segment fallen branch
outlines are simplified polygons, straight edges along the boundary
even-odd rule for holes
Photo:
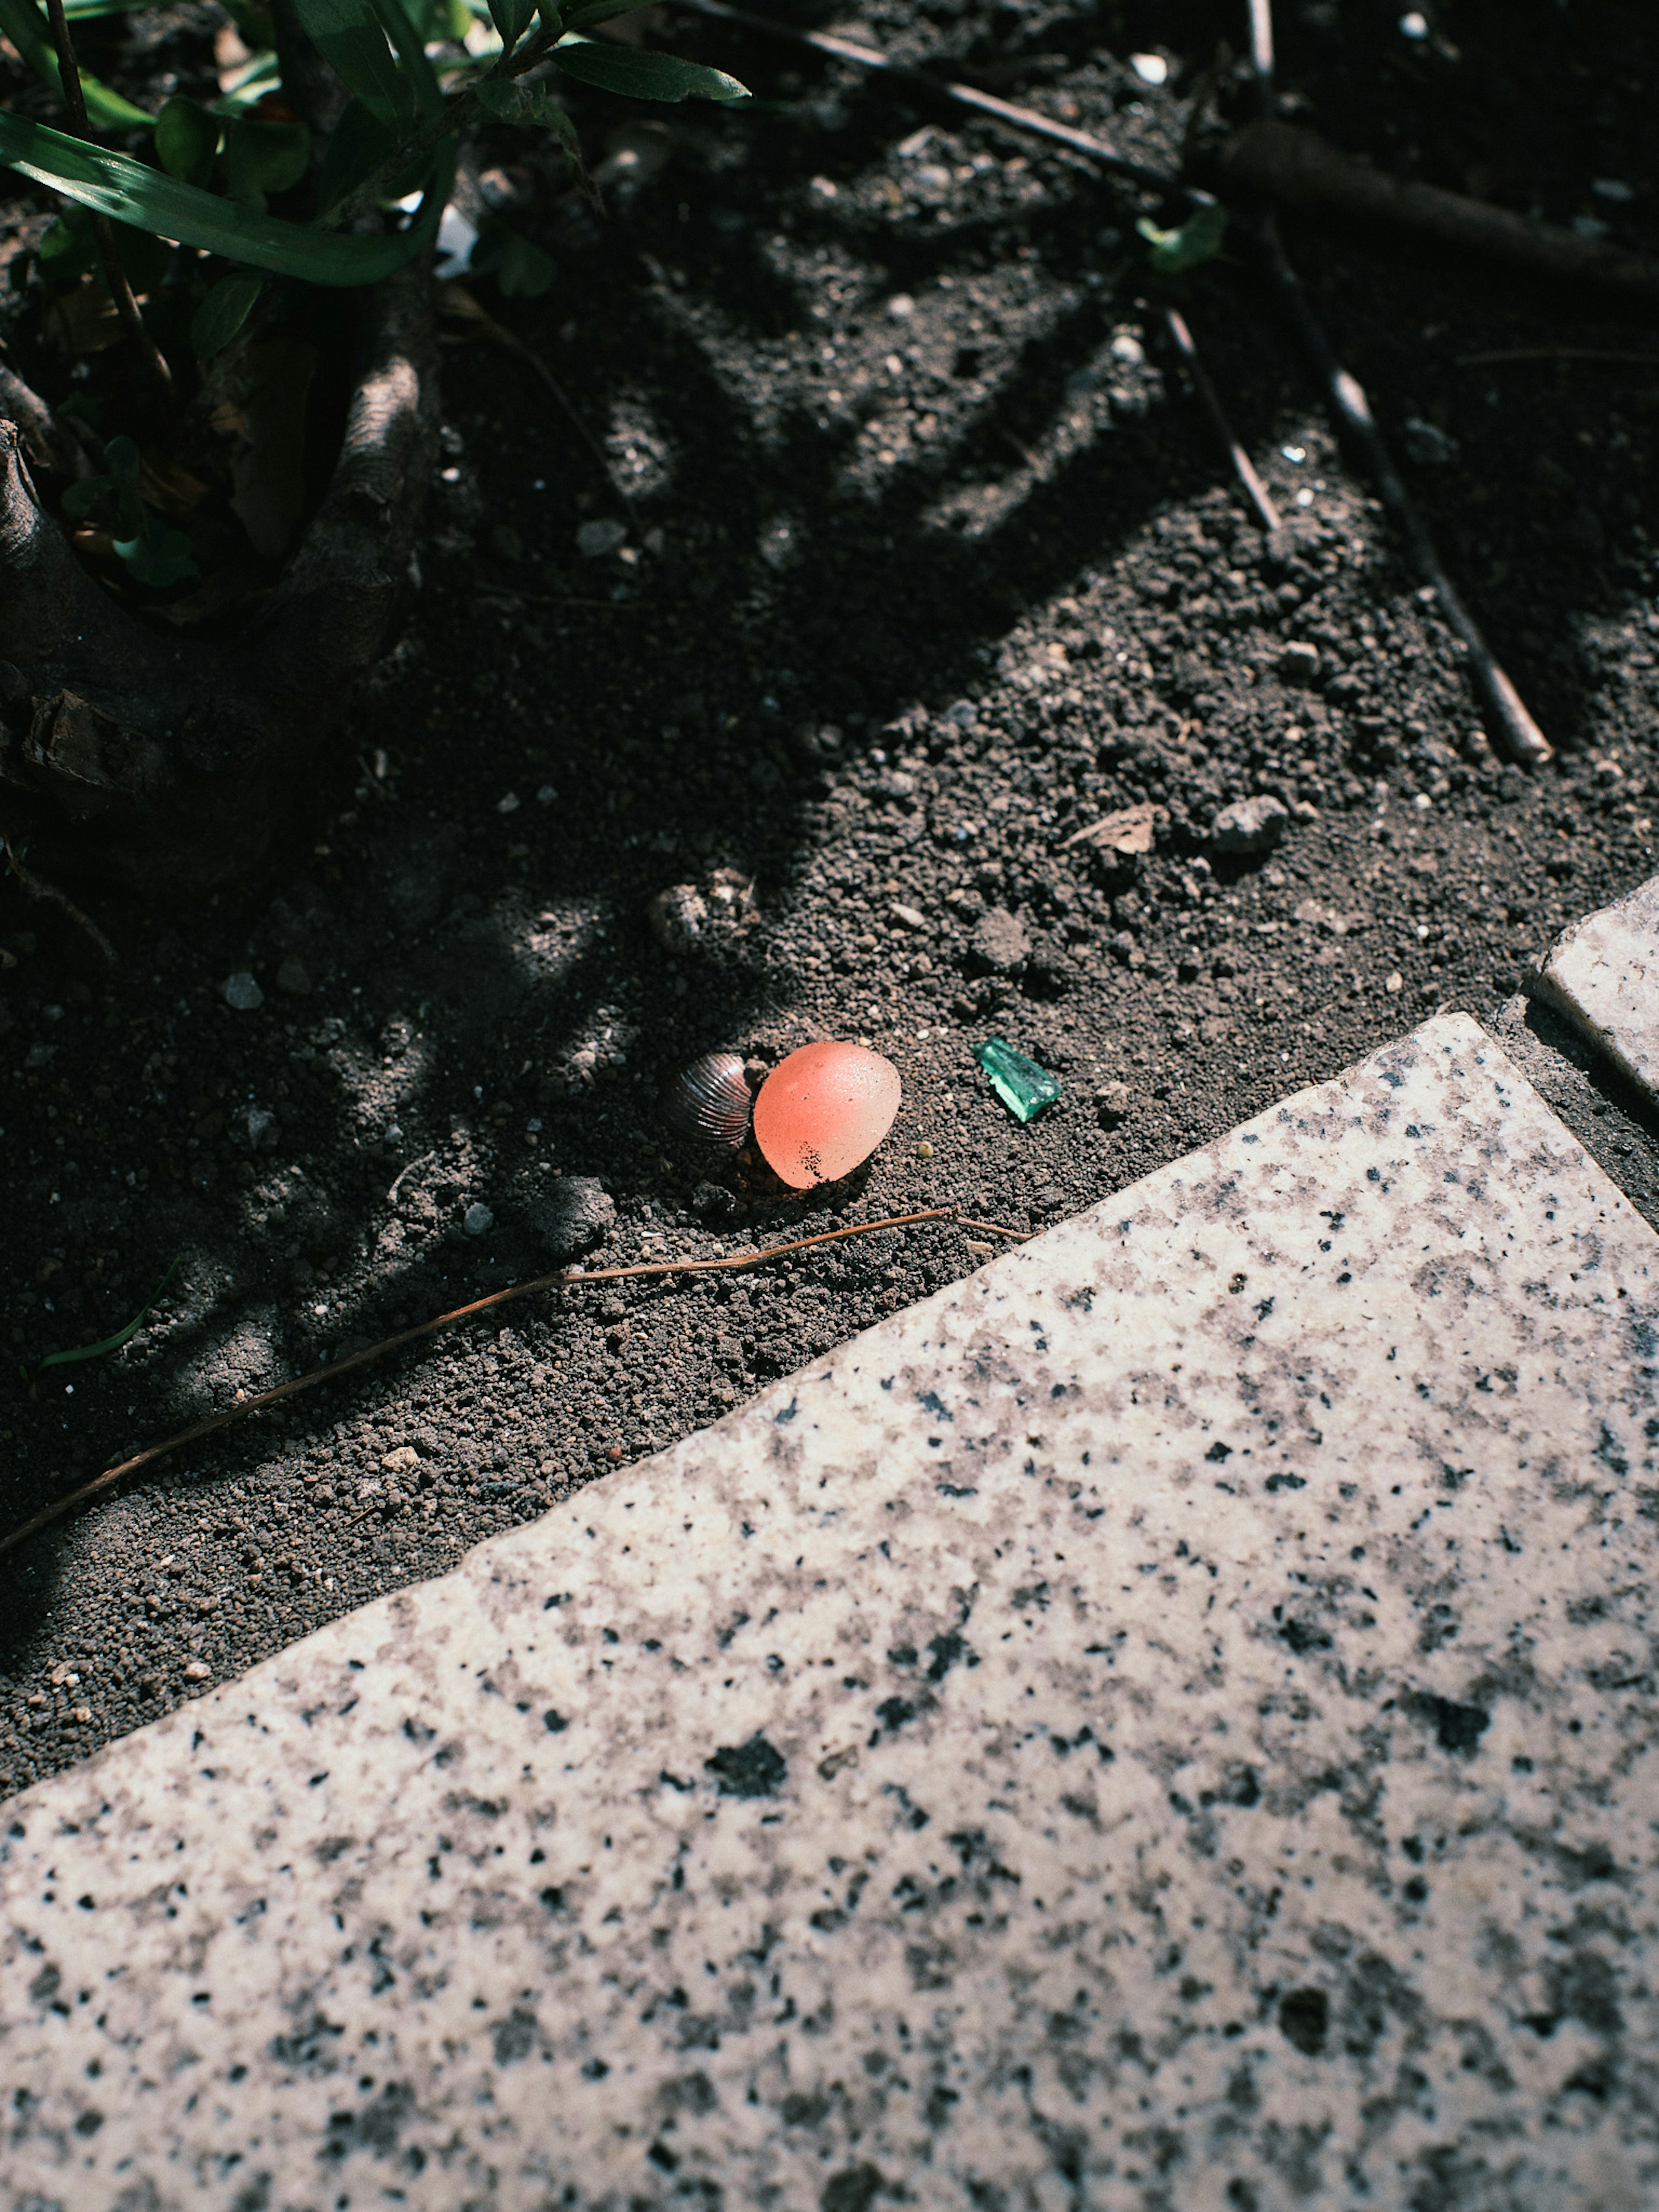
[[[1659,260],[1439,188],[1401,179],[1352,161],[1306,130],[1265,116],[1233,133],[1219,151],[1219,179],[1228,193],[1255,194],[1298,210],[1382,226],[1419,240],[1498,264],[1534,279],[1609,292],[1632,307],[1659,310]]]
[[[0,1559],[119,1481],[186,1445],[289,1398],[354,1370],[441,1330],[538,1292],[634,1278],[659,1278],[722,1272],[744,1272],[807,1249],[860,1236],[939,1220],[1023,1242],[1027,1234],[996,1224],[965,1220],[953,1206],[939,1206],[820,1232],[760,1250],[705,1260],[642,1263],[590,1270],[568,1267],[517,1284],[413,1327],[216,1413],[111,1468],[46,1506],[0,1539]]]
[[[1244,227],[1322,386],[1328,407],[1365,464],[1425,592],[1437,603],[1443,618],[1466,648],[1471,683],[1511,761],[1529,770],[1553,758],[1553,751],[1452,584],[1440,560],[1426,525],[1397,472],[1362,385],[1340,362],[1286,254],[1272,210],[1258,212]],[[1260,98],[1269,107],[1273,99],[1273,51],[1270,0],[1250,0],[1253,58]],[[1249,128],[1260,131],[1280,129],[1270,121]]]
[[[1271,534],[1282,527],[1282,517],[1249,458],[1235,434],[1184,317],[1173,307],[1164,307],[1164,322],[1182,358],[1202,407],[1264,529]]]
[[[1480,351],[1456,357],[1454,364],[1459,370],[1475,367],[1528,362],[1576,362],[1599,365],[1634,366],[1659,370],[1659,351],[1623,351],[1566,345],[1556,346],[1547,345]]]
[[[1167,198],[1194,205],[1209,203],[1213,197],[1170,173],[1158,171],[1121,155],[1103,140],[968,85],[939,78],[925,69],[894,62],[877,50],[829,33],[804,30],[725,3],[725,0],[678,0],[679,6],[708,19],[723,21],[884,75],[896,81],[945,98],[957,105],[1083,155],[1096,164]]]
[[[11,872],[25,892],[33,898],[55,905],[90,939],[110,969],[120,964],[113,945],[103,930],[57,886],[34,874],[25,865],[10,840],[0,835],[0,849]]]

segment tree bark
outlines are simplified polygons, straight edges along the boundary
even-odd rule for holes
[[[78,878],[171,903],[189,902],[249,881],[305,810],[317,764],[344,714],[356,683],[378,659],[404,591],[434,456],[439,417],[430,276],[422,265],[398,273],[370,295],[362,363],[331,487],[280,583],[241,633],[227,645],[166,635],[128,613],[88,577],[34,492],[16,422],[0,422],[0,830],[27,840],[33,864],[55,879]]]
[[[1342,156],[1312,132],[1273,119],[1249,123],[1224,143],[1219,155],[1219,182],[1224,192],[1250,191],[1288,206],[1380,226],[1557,284],[1593,289],[1650,314],[1659,309],[1659,260],[1431,185],[1401,180]]]

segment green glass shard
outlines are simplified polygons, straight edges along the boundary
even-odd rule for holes
[[[1043,1109],[1059,1102],[1062,1089],[1057,1078],[999,1037],[991,1037],[975,1048],[975,1056],[1002,1103],[1020,1123],[1029,1123]]]

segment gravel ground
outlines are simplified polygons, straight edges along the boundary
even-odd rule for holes
[[[0,1516],[8,1525],[117,1455],[232,1399],[552,1263],[561,1185],[596,1177],[615,1209],[595,1263],[731,1250],[797,1230],[945,1203],[1024,1230],[1075,1211],[1445,1006],[1510,1024],[1598,1152],[1653,1213],[1649,1119],[1502,1010],[1559,927],[1650,872],[1659,778],[1651,734],[1659,617],[1647,514],[1656,408],[1646,372],[1554,362],[1460,367],[1467,355],[1541,344],[1630,349],[1643,334],[1312,231],[1291,235],[1322,314],[1370,390],[1457,575],[1562,758],[1529,782],[1486,750],[1451,641],[1398,565],[1376,504],[1338,453],[1298,361],[1241,259],[1205,271],[1185,304],[1240,429],[1291,520],[1267,543],[1223,477],[1165,343],[1124,196],[1073,162],[901,104],[880,86],[701,28],[674,43],[739,69],[763,97],[753,114],[584,118],[611,176],[609,216],[532,193],[516,217],[558,260],[556,290],[504,313],[578,393],[610,459],[609,486],[520,362],[459,335],[447,351],[445,453],[410,632],[363,696],[350,763],[282,875],[245,906],[167,921],[94,903],[123,953],[113,976],[54,910],[0,887],[0,1284],[10,1377],[0,1399]],[[468,1545],[720,1414],[758,1385],[976,1265],[984,1240],[939,1223],[847,1243],[749,1278],[585,1290],[528,1300],[210,1440],[0,1568],[0,1787],[21,1786],[378,1592],[444,1568]],[[1655,30],[1633,8],[1536,24],[1528,48],[1503,7],[1457,9],[1457,46],[1401,40],[1396,7],[1284,8],[1286,85],[1306,119],[1382,161],[1641,242],[1652,234],[1645,112]],[[1192,80],[1236,10],[890,6],[858,17],[870,33],[1173,162]],[[808,1206],[668,1134],[658,1087],[691,1054],[726,1047],[763,1064],[819,1035],[865,1037],[901,1067],[906,1102],[888,1143],[854,1184]],[[990,1097],[970,1048],[996,1033],[1060,1074],[1064,1103],[1022,1128]],[[156,1315],[123,1351],[29,1383],[40,1355],[116,1330],[179,1261]],[[1276,851],[1228,854],[1211,835],[1220,808],[1265,796],[1285,811]],[[1102,813],[1155,809],[1145,855],[1067,841]],[[665,950],[647,910],[682,884],[708,909],[695,942]],[[1155,45],[1170,66],[1160,90],[1123,58]]]

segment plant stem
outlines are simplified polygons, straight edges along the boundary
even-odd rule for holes
[[[334,229],[376,210],[393,184],[419,158],[434,151],[445,140],[486,113],[475,89],[470,88],[446,100],[444,106],[384,159],[353,191],[319,217],[319,227]],[[560,33],[543,27],[520,41],[509,58],[505,56],[488,74],[491,79],[511,81],[524,76],[546,56]]]
[[[125,330],[137,347],[150,375],[164,396],[170,412],[176,408],[177,396],[172,371],[146,325],[118,257],[112,225],[107,215],[94,212],[91,217],[93,232],[106,283]],[[63,0],[46,0],[58,59],[62,88],[72,134],[89,143],[92,138],[76,53]]]

